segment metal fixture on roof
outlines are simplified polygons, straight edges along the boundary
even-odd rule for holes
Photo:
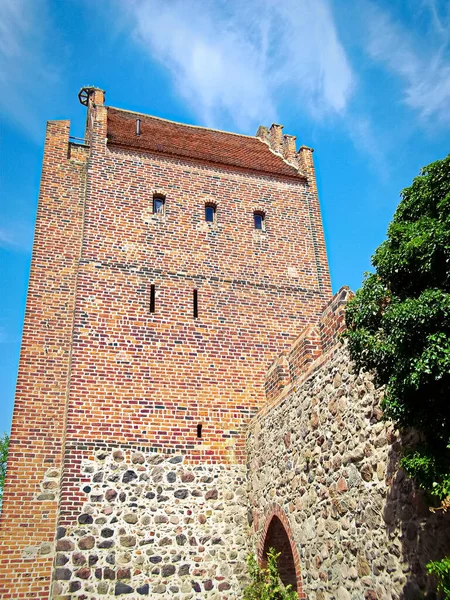
[[[86,86],[82,88],[81,88],[78,94],[78,96],[79,100],[82,105],[87,106],[88,104],[89,97],[95,90],[99,90],[101,89],[95,86]],[[103,91],[105,90],[100,90]]]

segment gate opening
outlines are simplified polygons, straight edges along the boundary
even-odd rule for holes
[[[278,567],[280,578],[284,585],[291,584],[293,591],[298,591],[296,571],[293,553],[288,535],[281,521],[277,516],[273,516],[268,528],[264,544],[262,561],[264,566],[267,564],[267,553],[272,546],[276,551],[282,553],[278,559]]]

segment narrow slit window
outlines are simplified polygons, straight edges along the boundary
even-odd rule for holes
[[[138,117],[138,119],[136,119],[136,136],[140,136],[141,134],[141,121]]]
[[[165,196],[155,195],[153,197],[153,213],[163,215],[165,212]]]
[[[197,427],[197,438],[202,438],[202,424],[198,424]]]
[[[211,223],[215,222],[216,218],[216,206],[212,204],[206,204],[205,207],[205,221]]]
[[[155,285],[153,284],[151,284],[150,291],[150,313],[154,313],[155,311]]]
[[[265,215],[263,212],[255,211],[254,214],[254,225],[255,229],[263,231],[265,230]]]
[[[197,318],[198,316],[198,291],[199,290],[195,289],[193,291],[193,314],[194,318]]]

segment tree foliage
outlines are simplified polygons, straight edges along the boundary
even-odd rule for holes
[[[450,155],[444,159],[431,164],[424,168],[411,186],[402,191],[402,199],[388,229],[387,238],[376,251],[372,261],[377,272],[366,275],[363,285],[348,306],[346,315],[349,350],[358,367],[375,370],[378,384],[386,386],[383,404],[384,414],[400,427],[409,426],[417,428],[423,435],[423,445],[403,460],[404,467],[426,488],[442,499],[450,494],[450,404],[449,400],[450,378]]]
[[[6,472],[7,461],[9,442],[9,437],[5,432],[0,438],[0,509],[1,509],[3,490],[5,480]]]
[[[423,168],[411,186],[402,191],[400,204],[388,229],[387,238],[376,251],[372,259],[375,273],[366,274],[362,287],[348,305],[346,313],[347,337],[351,357],[359,368],[374,370],[378,386],[386,386],[382,405],[385,417],[392,420],[398,428],[413,427],[421,434],[422,443],[408,451],[400,462],[410,476],[414,478],[422,488],[442,501],[441,509],[447,507],[450,494],[450,193],[450,155]],[[429,572],[437,576],[446,598],[450,598],[450,557],[428,564]]]
[[[297,600],[298,594],[293,590],[291,585],[284,586],[280,578],[278,570],[278,560],[281,554],[276,552],[275,548],[270,548],[267,555],[267,568],[261,568],[253,555],[249,555],[247,561],[248,569],[251,581],[250,585],[244,590],[243,600]]]
[[[428,573],[436,576],[438,580],[438,591],[443,593],[445,598],[450,598],[450,557],[447,557],[439,561],[435,561],[428,563],[427,568]]]

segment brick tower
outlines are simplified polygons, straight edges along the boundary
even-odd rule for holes
[[[0,543],[0,591],[4,599],[151,597],[168,598],[201,597],[238,598],[248,544],[245,468],[245,434],[247,422],[264,400],[264,380],[267,367],[290,346],[306,325],[316,322],[331,293],[311,148],[303,146],[296,152],[295,137],[282,134],[282,125],[259,129],[256,138],[192,126],[105,106],[103,90],[83,87],[79,100],[88,107],[85,142],[71,142],[68,121],[48,122],[3,510]]]

